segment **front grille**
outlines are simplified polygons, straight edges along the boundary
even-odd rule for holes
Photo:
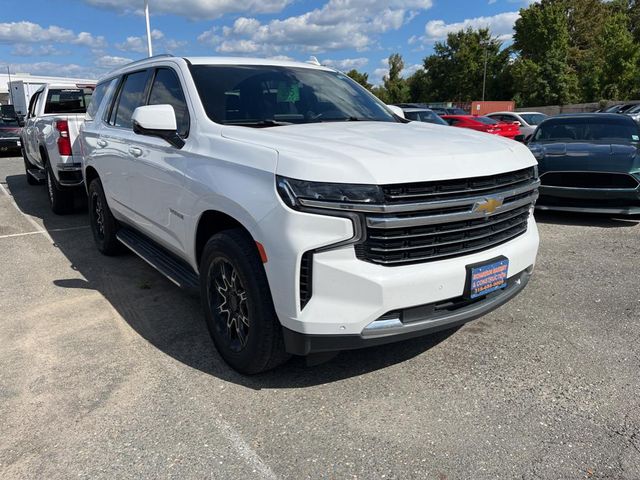
[[[597,189],[634,189],[638,187],[639,183],[633,176],[623,173],[601,172],[547,172],[540,177],[542,186],[578,188]]]
[[[370,213],[366,215],[366,239],[355,247],[358,259],[386,266],[414,264],[456,257],[489,249],[511,240],[526,232],[531,208],[537,197],[538,180],[533,168],[498,175],[440,182],[429,182],[383,187],[388,202],[382,213]],[[498,205],[492,214],[477,208],[486,204],[486,200],[495,200]]]

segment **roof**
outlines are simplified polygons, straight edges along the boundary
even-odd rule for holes
[[[416,112],[422,112],[426,111],[428,112],[432,112],[432,110],[428,108],[418,107],[400,107],[404,110],[403,111],[411,113]]]
[[[497,112],[493,112],[486,114],[487,116],[497,114],[510,114],[523,115],[521,114],[529,115],[536,114],[545,115],[547,115],[541,112],[531,111],[495,111]]]

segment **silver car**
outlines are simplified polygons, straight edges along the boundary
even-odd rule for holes
[[[487,116],[495,120],[508,123],[519,122],[521,133],[527,138],[535,132],[535,130],[540,123],[548,117],[547,115],[539,112],[511,112],[506,111],[502,112],[496,112],[486,115]]]

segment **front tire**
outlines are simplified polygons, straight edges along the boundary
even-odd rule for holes
[[[113,216],[107,203],[105,194],[100,180],[97,178],[90,183],[88,191],[89,220],[95,242],[98,249],[101,253],[107,256],[114,256],[121,252],[123,248],[116,236],[119,226],[117,221]]]
[[[201,293],[207,326],[214,343],[222,357],[231,367],[244,374],[255,374],[275,368],[288,360],[289,356],[285,351],[282,329],[275,312],[267,279],[254,242],[243,229],[231,229],[214,235],[206,244],[200,264]]]
[[[73,211],[74,203],[74,194],[73,190],[59,186],[49,163],[47,163],[45,168],[46,174],[46,183],[48,196],[51,208],[53,212],[59,215],[63,215]]]

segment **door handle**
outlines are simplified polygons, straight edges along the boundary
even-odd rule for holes
[[[106,140],[100,139],[98,140],[97,141],[97,145],[102,148],[106,147],[108,144],[108,142]]]
[[[129,153],[136,158],[142,156],[143,152],[142,149],[141,149],[137,147],[130,147],[129,149]]]

